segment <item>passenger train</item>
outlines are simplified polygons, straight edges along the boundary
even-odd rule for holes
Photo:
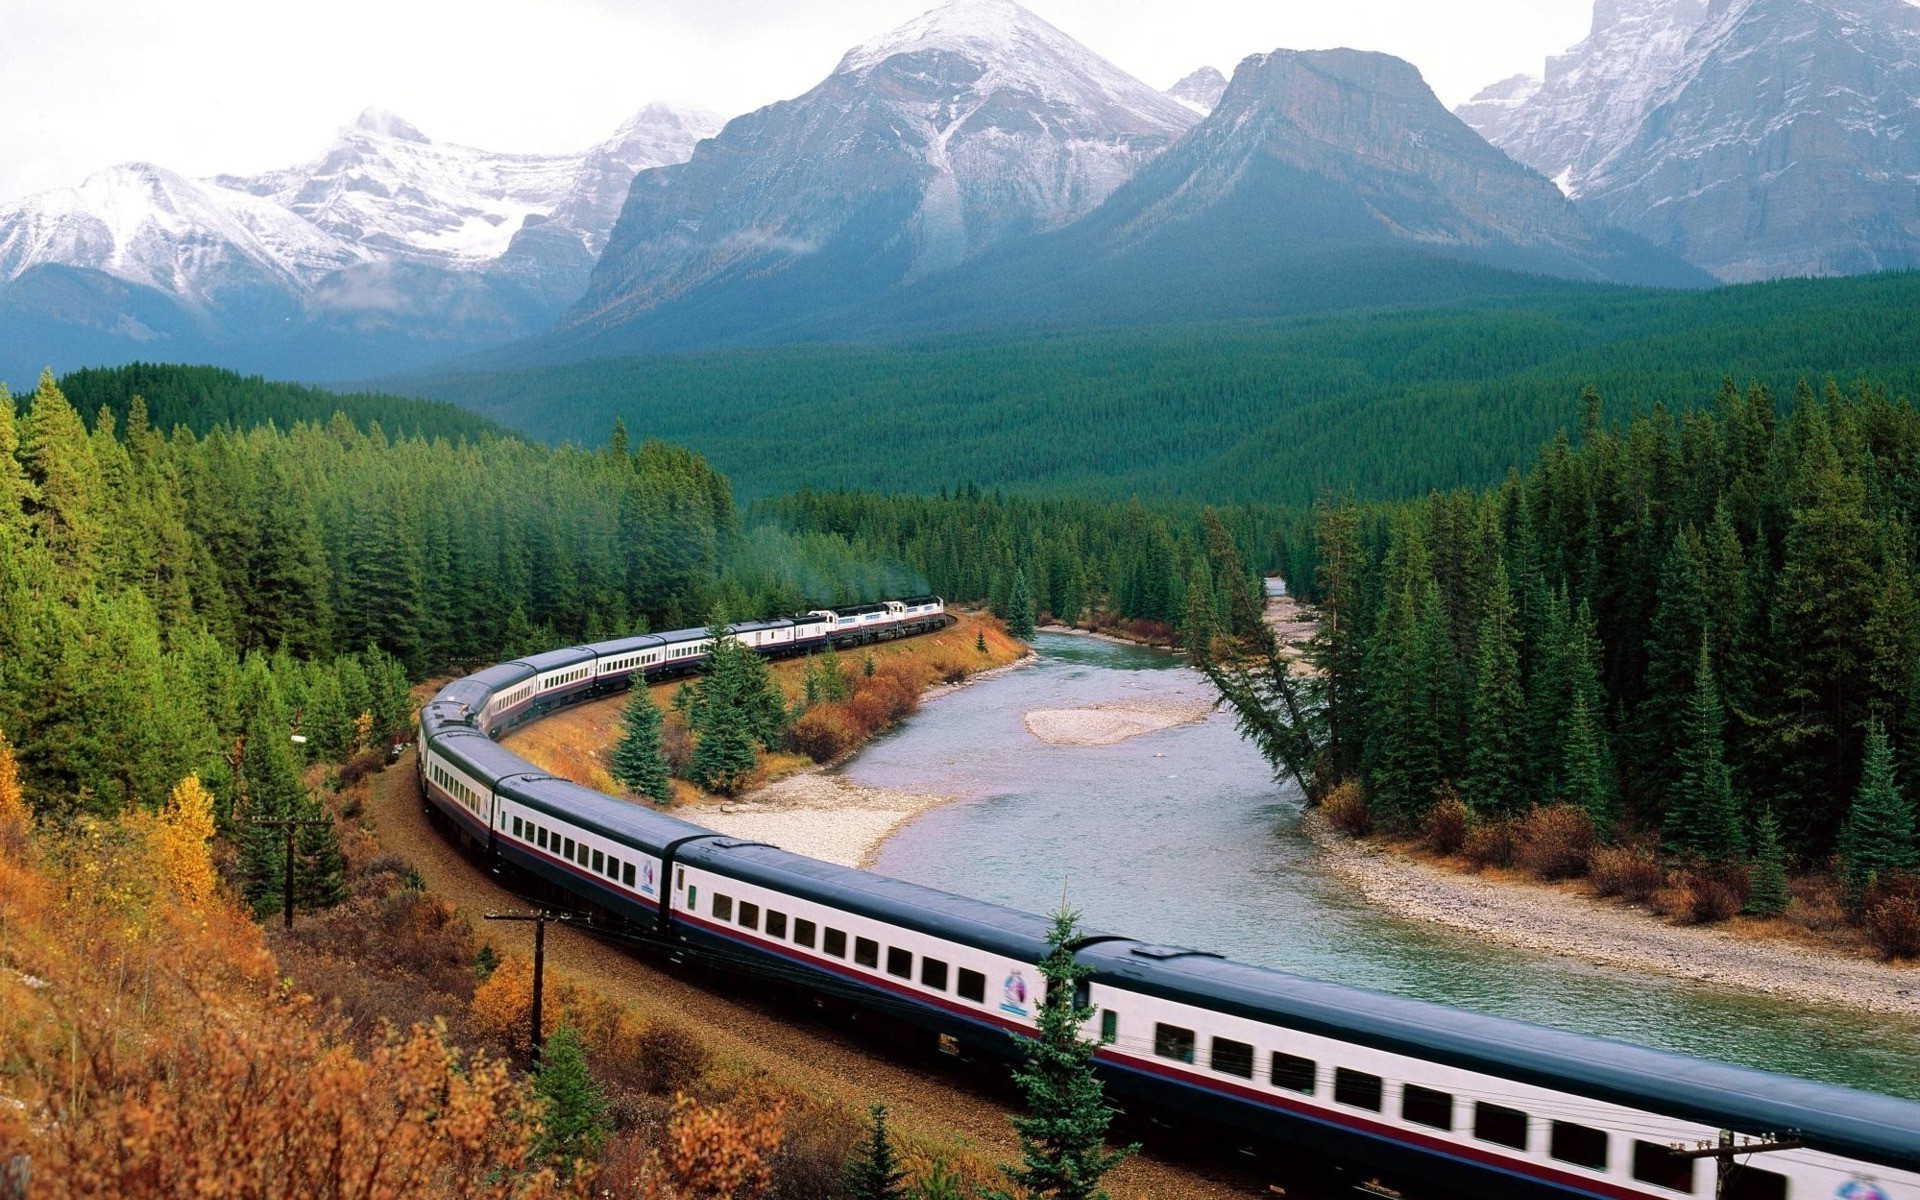
[[[1725,1197],[1729,1200],[1920,1200],[1920,1103],[1602,1040],[1228,961],[1206,952],[1093,933],[1078,944],[1099,1064],[1115,1102],[1130,1110],[1177,1115],[1226,1145],[1300,1150],[1407,1197]],[[706,630],[683,630],[574,647],[495,666],[449,685],[421,710],[417,760],[426,800],[473,850],[564,895],[598,927],[882,1015],[952,1053],[1008,1059],[1034,1027],[1049,922],[1041,917],[742,841],[548,775],[494,742],[505,729],[571,701],[700,665],[712,647]],[[951,622],[937,596],[733,626],[734,636],[764,655],[785,655],[929,632]],[[1720,1163],[1672,1151],[1716,1144],[1727,1130],[1739,1144],[1768,1140],[1787,1147]]]

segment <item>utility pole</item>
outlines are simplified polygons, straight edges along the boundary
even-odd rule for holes
[[[575,914],[540,909],[530,913],[515,913],[485,914],[484,920],[533,922],[535,926],[535,946],[531,1009],[531,1031],[530,1042],[532,1060],[536,1070],[540,1064],[543,1045],[542,1025],[544,958],[544,926],[548,921],[565,922],[572,920]]]
[[[1724,1129],[1719,1132],[1718,1144],[1702,1144],[1692,1147],[1676,1145],[1670,1147],[1670,1154],[1677,1159],[1693,1160],[1710,1158],[1716,1160],[1718,1165],[1715,1195],[1717,1199],[1724,1196],[1728,1180],[1740,1166],[1735,1160],[1740,1155],[1791,1150],[1804,1148],[1805,1142],[1795,1133],[1791,1131],[1783,1135],[1770,1134],[1758,1140],[1736,1145],[1736,1134],[1731,1130]]]
[[[331,820],[327,818],[301,819],[284,818],[280,819],[257,819],[252,822],[257,827],[282,828],[285,832],[284,875],[284,928],[292,930],[294,917],[294,872],[295,838],[298,828],[331,825]]]

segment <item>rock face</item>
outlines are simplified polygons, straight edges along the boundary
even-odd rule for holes
[[[369,109],[312,162],[256,176],[193,180],[148,163],[129,164],[96,173],[78,187],[34,195],[0,208],[0,335],[67,362],[208,355],[265,369],[367,371],[408,359],[537,333],[581,294],[636,171],[682,160],[717,120],[650,106],[598,147],[573,155],[508,155],[434,142],[399,117]],[[37,367],[8,360],[0,372],[30,376]]]
[[[1220,71],[1212,67],[1203,67],[1186,76],[1167,90],[1167,94],[1204,116],[1212,112],[1218,104],[1229,82]]]
[[[868,302],[887,290],[947,270],[1012,239],[1061,227],[1091,210],[1198,119],[1193,110],[1124,73],[1010,0],[957,0],[849,53],[827,79],[803,96],[735,119],[682,165],[640,174],[584,299],[566,323],[590,331],[644,321],[656,345],[762,329],[830,307]]]
[[[1578,69],[1550,70],[1546,84],[1502,108],[1500,96],[1483,93],[1461,113],[1516,158],[1559,176],[1589,218],[1642,235],[1728,282],[1920,267],[1920,107],[1920,9],[1902,0],[1715,0],[1701,13],[1695,0],[1672,0],[1633,9],[1598,6],[1593,36],[1557,64],[1578,59]]]

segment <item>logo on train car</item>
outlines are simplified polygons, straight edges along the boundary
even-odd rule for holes
[[[1014,971],[1004,981],[1001,1009],[1010,1014],[1023,1017],[1028,1015],[1027,1003],[1029,998],[1029,991],[1022,972]]]
[[[641,890],[643,894],[651,895],[655,894],[655,868],[652,861],[642,863],[642,871]]]
[[[1844,1184],[1835,1192],[1835,1200],[1890,1200],[1888,1194],[1873,1184],[1855,1179]]]

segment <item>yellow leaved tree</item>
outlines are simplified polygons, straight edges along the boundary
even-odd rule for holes
[[[173,790],[166,804],[159,814],[153,833],[153,850],[159,869],[179,896],[196,904],[203,903],[213,896],[216,886],[216,877],[209,853],[209,843],[214,834],[214,797],[195,774],[187,776]]]

